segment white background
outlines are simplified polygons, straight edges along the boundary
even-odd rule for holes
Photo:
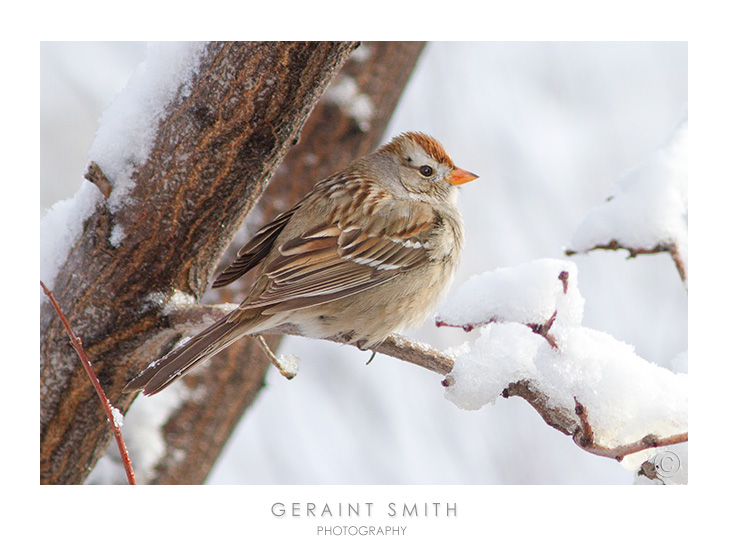
[[[726,20],[723,3],[710,1],[616,0],[609,2],[515,0],[511,2],[399,4],[374,0],[343,11],[341,3],[275,3],[234,5],[213,1],[197,6],[132,1],[122,4],[75,1],[7,6],[4,39],[5,109],[5,191],[20,198],[29,239],[36,235],[32,213],[39,204],[34,183],[39,128],[33,115],[38,104],[37,38],[155,39],[194,38],[268,39],[275,38],[429,38],[447,36],[452,39],[690,39],[693,131],[691,152],[692,260],[693,291],[690,310],[693,382],[691,403],[693,472],[689,487],[665,490],[612,487],[447,487],[446,494],[473,505],[455,524],[426,523],[417,536],[399,541],[319,541],[300,523],[267,521],[266,508],[276,494],[294,499],[387,498],[409,491],[400,487],[210,487],[206,489],[38,488],[36,494],[22,487],[37,485],[37,471],[23,460],[3,459],[2,471],[9,484],[7,535],[16,548],[36,547],[40,551],[87,548],[96,552],[126,548],[138,555],[234,555],[265,551],[272,555],[315,551],[322,556],[371,556],[374,549],[387,556],[402,554],[486,553],[531,556],[553,551],[589,553],[593,556],[642,555],[683,556],[716,552],[726,525],[717,509],[725,499],[724,464],[728,462],[722,416],[727,404],[726,316],[729,308],[726,266],[729,140]],[[35,373],[25,373],[25,351],[5,351],[7,362],[4,414],[6,451],[21,450],[33,463],[36,458]],[[34,266],[33,251],[17,237],[16,197],[5,209],[13,218],[5,220],[5,293],[21,293],[7,298],[4,314],[16,340],[35,328],[35,314],[26,307],[37,302],[38,290],[23,274]],[[437,487],[420,485],[416,492],[440,500]],[[38,536],[38,515],[43,518],[43,536]],[[18,429],[17,416],[30,426]],[[81,171],[72,178],[76,189]]]

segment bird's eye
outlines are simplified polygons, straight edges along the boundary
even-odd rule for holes
[[[432,167],[427,165],[424,165],[419,168],[419,172],[425,177],[430,177],[433,173],[433,169]]]

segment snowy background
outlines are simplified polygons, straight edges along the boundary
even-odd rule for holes
[[[440,139],[458,165],[479,175],[481,179],[463,186],[460,205],[465,221],[467,241],[454,289],[475,274],[540,258],[564,258],[563,249],[587,212],[611,194],[611,182],[663,144],[687,109],[687,43],[432,43],[427,47],[394,115],[386,136],[417,129]],[[445,399],[439,375],[380,356],[365,367],[369,354],[325,342],[290,337],[278,352],[301,356],[299,376],[290,382],[271,372],[266,387],[235,432],[209,479],[210,483],[332,484],[631,483],[633,475],[615,462],[580,451],[569,438],[546,426],[532,408],[519,399],[500,400],[477,411],[463,411]],[[41,217],[54,201],[69,197],[78,189],[99,117],[145,55],[145,45],[136,43],[43,43],[41,49]],[[586,298],[583,323],[634,346],[638,355],[667,368],[687,346],[687,294],[668,255],[646,256],[627,261],[624,253],[594,253],[570,258],[578,267],[581,294]],[[442,349],[477,340],[478,332],[465,333],[427,323],[412,335]]]

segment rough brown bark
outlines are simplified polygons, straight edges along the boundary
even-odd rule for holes
[[[96,208],[55,279],[54,293],[83,344],[109,399],[119,408],[126,409],[132,397],[120,395],[123,384],[148,362],[170,347],[171,337],[159,304],[151,303],[151,295],[167,297],[175,290],[200,298],[220,256],[281,159],[297,137],[304,122],[320,94],[356,45],[352,43],[211,43],[203,57],[191,90],[171,104],[159,125],[152,154],[135,171],[135,185],[122,207],[113,214],[103,202]],[[102,410],[49,304],[41,308],[40,455],[40,483],[81,483],[109,440]],[[113,226],[122,226],[126,235],[120,246],[113,247],[108,240]]]
[[[285,151],[295,142],[303,122],[316,99],[355,44],[349,43],[212,43],[202,63],[193,93],[172,108],[160,127],[155,150],[137,174],[129,205],[113,215],[102,205],[86,223],[82,235],[56,279],[54,291],[81,338],[111,401],[125,410],[132,398],[119,394],[124,383],[150,361],[164,353],[180,337],[180,325],[161,315],[159,305],[149,303],[149,293],[170,294],[173,289],[200,297],[223,250],[250,209]],[[353,125],[352,119],[331,103],[321,102],[304,131],[300,145],[287,159],[286,171],[273,181],[251,226],[256,227],[290,205],[330,171],[376,146],[423,44],[394,45],[377,43],[366,46],[369,56],[353,57],[346,68],[377,108],[367,133]],[[259,391],[268,362],[258,347],[247,341],[238,343],[212,361],[207,373],[183,379],[202,396],[187,401],[172,415],[163,429],[168,451],[148,477],[154,483],[202,483],[239,418]],[[57,322],[44,306],[41,318],[41,483],[81,483],[108,441],[102,413],[62,337]],[[127,236],[117,249],[107,242],[113,224],[122,224]],[[230,290],[222,298],[238,300],[241,294]]]

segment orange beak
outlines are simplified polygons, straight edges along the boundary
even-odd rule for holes
[[[459,168],[455,168],[447,177],[448,182],[453,185],[460,185],[471,181],[478,178],[478,176],[468,171]]]

